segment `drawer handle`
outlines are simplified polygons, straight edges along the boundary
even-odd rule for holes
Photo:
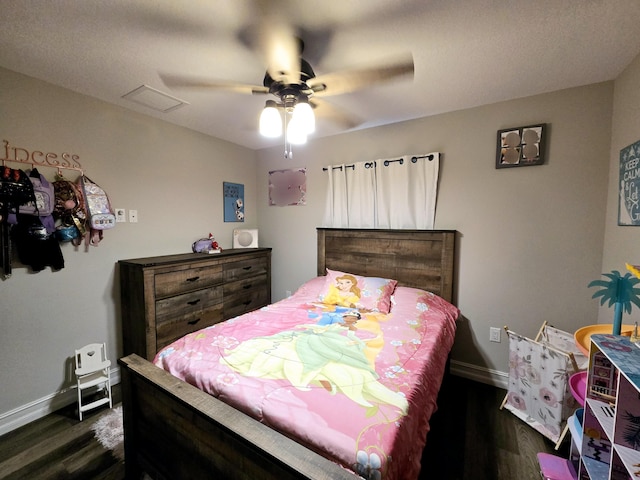
[[[253,267],[251,266],[250,266],[243,267],[243,270],[249,270]]]
[[[198,318],[191,321],[188,321],[188,323],[189,325],[193,325],[197,324],[200,320],[200,318]]]
[[[196,281],[201,277],[198,276],[194,276],[196,277],[191,277],[186,279],[186,281],[192,283]]]
[[[249,301],[245,301],[243,304],[246,306],[250,305],[252,302],[252,300],[247,300]]]
[[[197,299],[195,300],[189,301],[187,302],[188,304],[193,306],[194,305],[198,304],[199,303],[201,299]]]
[[[252,284],[247,284],[249,285],[244,285],[242,288],[246,290],[246,289],[250,289],[252,286]]]

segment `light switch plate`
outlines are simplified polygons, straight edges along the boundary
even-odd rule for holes
[[[500,328],[496,327],[490,327],[490,341],[493,342],[497,342],[497,343],[501,342],[501,333]]]

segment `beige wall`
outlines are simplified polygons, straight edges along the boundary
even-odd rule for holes
[[[613,83],[603,83],[343,135],[314,141],[305,147],[294,148],[294,160],[284,160],[281,147],[259,152],[258,207],[262,241],[274,246],[273,297],[279,298],[315,274],[315,228],[322,223],[326,180],[321,168],[326,165],[436,151],[443,153],[435,228],[460,231],[459,253],[458,303],[463,315],[453,352],[453,368],[467,375],[501,383],[508,368],[508,343],[489,343],[489,327],[507,325],[515,331],[534,337],[544,319],[569,332],[597,320],[597,306],[586,285],[600,274],[604,233]],[[548,159],[545,165],[495,170],[496,135],[499,128],[548,123]],[[269,207],[266,203],[268,170],[307,167],[307,206]]]
[[[223,247],[230,248],[234,223],[223,223],[222,181],[245,184],[246,227],[257,227],[255,156],[253,151],[74,93],[0,68],[0,139],[26,149],[57,153],[68,152],[78,155],[87,175],[107,190],[115,207],[138,210],[139,223],[121,223],[105,233],[103,242],[87,251],[64,244],[65,269],[54,273],[49,269],[33,275],[15,262],[13,275],[0,283],[0,429],[18,418],[35,415],[57,401],[56,393],[69,387],[73,379],[70,361],[75,349],[94,341],[106,341],[115,372],[117,358],[122,349],[119,319],[119,285],[114,277],[117,260],[190,251],[192,241],[213,232]],[[56,170],[40,168],[41,172],[51,180]],[[70,172],[68,178],[76,179],[75,172]]]
[[[212,231],[224,247],[230,247],[233,224],[222,221],[222,181],[244,183],[247,220],[242,226],[260,228],[260,245],[273,247],[273,300],[278,300],[316,274],[316,229],[322,221],[326,180],[321,167],[331,164],[438,151],[442,158],[436,228],[459,230],[458,304],[463,315],[453,353],[453,370],[484,381],[503,382],[508,360],[508,343],[489,343],[489,326],[507,326],[532,337],[544,319],[568,331],[597,321],[598,307],[586,285],[601,274],[605,228],[610,222],[606,207],[609,169],[617,147],[610,148],[611,138],[622,147],[636,140],[632,127],[621,141],[611,132],[612,108],[623,104],[613,83],[598,84],[312,141],[308,146],[295,148],[293,160],[284,160],[281,147],[255,152],[0,69],[0,139],[25,148],[78,154],[87,174],[109,192],[116,207],[139,210],[139,224],[118,224],[99,246],[87,252],[64,245],[66,268],[54,274],[49,270],[33,275],[16,265],[13,277],[0,283],[0,360],[0,433],[73,398],[60,393],[71,385],[70,359],[75,348],[91,341],[107,341],[112,361],[121,353],[118,289],[115,267],[118,259],[189,251],[192,241]],[[542,166],[495,170],[496,133],[498,129],[545,122],[549,125],[548,162]],[[268,207],[268,171],[296,167],[307,168],[307,206]],[[633,98],[638,74],[626,73],[626,95]]]
[[[611,140],[607,211],[605,230],[605,241],[602,266],[602,273],[617,270],[622,274],[626,274],[625,263],[640,264],[640,228],[636,226],[618,226],[618,193],[620,150],[640,140],[640,72],[640,55],[619,77],[615,83],[613,106],[612,136]],[[605,306],[599,309],[599,323],[612,323],[613,310]],[[640,322],[640,309],[634,306],[631,315],[623,314],[623,323],[629,323]]]

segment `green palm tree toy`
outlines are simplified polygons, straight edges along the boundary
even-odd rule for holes
[[[623,311],[630,315],[632,308],[632,303],[640,308],[640,288],[636,288],[636,284],[640,283],[640,278],[635,277],[630,273],[626,273],[623,277],[616,269],[611,272],[602,275],[609,280],[602,279],[591,281],[587,287],[603,287],[594,293],[592,298],[601,297],[600,301],[600,305],[604,305],[608,301],[608,307],[614,306],[614,317],[612,333],[619,336],[621,333]],[[635,271],[630,269],[635,275]],[[627,264],[627,268],[631,267]]]

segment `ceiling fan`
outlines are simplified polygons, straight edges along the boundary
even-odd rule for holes
[[[315,130],[315,112],[323,117],[339,122],[347,128],[353,128],[358,124],[358,120],[330,104],[322,101],[322,97],[348,93],[372,86],[386,83],[399,77],[413,75],[414,65],[411,53],[400,55],[385,63],[317,76],[309,62],[303,58],[304,41],[296,35],[289,25],[272,19],[261,23],[253,32],[252,42],[262,55],[267,66],[262,85],[245,84],[165,74],[160,75],[162,80],[168,87],[189,88],[200,88],[244,94],[269,94],[277,98],[268,100],[260,117],[260,134],[275,138],[285,133],[285,158],[291,158],[291,145],[305,143],[308,135]],[[285,113],[281,118],[280,109]]]

